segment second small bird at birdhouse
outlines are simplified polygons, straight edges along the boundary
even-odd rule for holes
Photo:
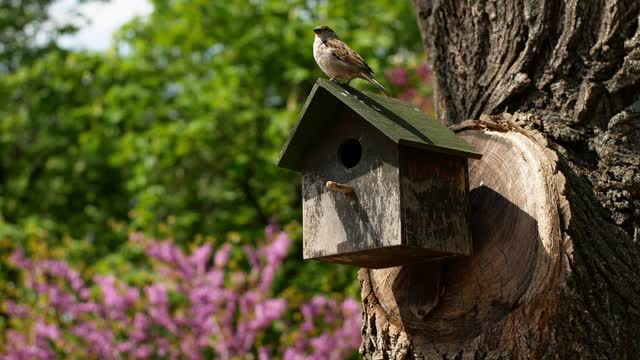
[[[468,158],[480,158],[482,154],[441,124],[410,104],[367,92],[363,92],[325,80],[319,79],[310,94],[294,129],[280,155],[278,166],[303,172],[303,258],[354,265],[369,268],[380,268],[410,264],[451,256],[472,255],[472,244],[468,216]]]

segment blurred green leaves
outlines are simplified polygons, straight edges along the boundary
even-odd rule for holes
[[[419,52],[421,43],[410,1],[369,1],[366,5],[351,1],[268,0],[264,1],[156,0],[150,17],[132,21],[118,32],[113,49],[103,54],[72,53],[53,46],[21,63],[0,79],[0,235],[24,243],[27,231],[40,231],[39,239],[55,246],[63,237],[85,244],[83,252],[73,252],[76,262],[93,263],[109,254],[108,264],[118,265],[112,254],[119,252],[129,230],[137,230],[185,243],[202,233],[224,242],[230,232],[237,231],[244,238],[256,238],[271,219],[285,224],[300,220],[300,176],[272,165],[316,77],[323,76],[312,59],[313,26],[329,24],[381,74],[394,54],[402,51]],[[352,274],[333,283],[312,278],[332,268],[317,263],[301,269],[298,259],[285,272],[291,277],[302,276],[298,285],[335,291],[354,281]],[[355,87],[368,87],[368,83],[353,81]]]

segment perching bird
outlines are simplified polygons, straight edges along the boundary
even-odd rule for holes
[[[361,78],[370,82],[383,92],[386,96],[391,97],[390,93],[373,77],[373,69],[365,62],[363,58],[338,38],[335,32],[327,26],[319,26],[314,29],[315,37],[313,48],[314,57],[317,63],[324,73],[329,76],[332,81],[348,84],[353,78]]]

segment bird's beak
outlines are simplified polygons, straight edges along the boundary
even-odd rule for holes
[[[321,31],[319,27],[317,28],[316,28],[312,31],[317,34],[321,32],[319,31]]]

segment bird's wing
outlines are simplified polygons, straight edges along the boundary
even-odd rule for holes
[[[359,54],[354,51],[345,43],[338,39],[331,39],[326,42],[327,47],[331,49],[333,54],[337,59],[350,65],[356,66],[366,72],[373,73],[373,70],[365,61]]]

